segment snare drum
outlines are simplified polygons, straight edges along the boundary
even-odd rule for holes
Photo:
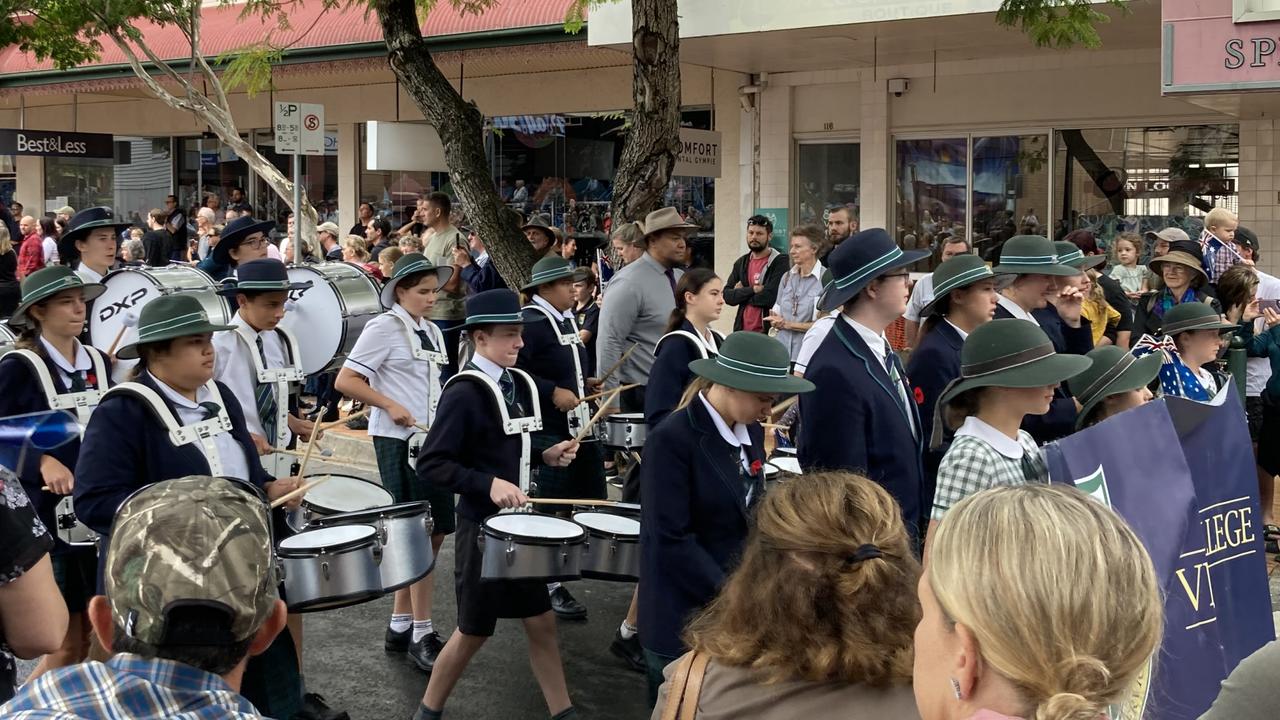
[[[393,592],[424,578],[432,569],[435,561],[431,540],[433,527],[428,502],[410,502],[363,511],[316,517],[307,528],[322,528],[355,525],[367,525],[375,528],[382,551],[379,572],[383,592]]]
[[[289,611],[297,613],[334,609],[373,600],[383,594],[378,565],[380,555],[375,528],[363,525],[348,525],[305,531],[281,541],[276,551],[282,574]]]
[[[96,546],[100,535],[79,522],[73,508],[73,501],[71,496],[64,496],[58,503],[56,507],[56,533],[59,539],[71,546]]]
[[[604,512],[578,512],[573,515],[574,521],[586,528],[588,537],[581,561],[581,569],[583,577],[607,580],[634,581],[639,579],[640,557],[639,535],[640,523],[632,518]]]
[[[797,458],[788,456],[780,456],[776,455],[767,462],[774,467],[783,475],[799,475],[803,474],[800,464]]]
[[[482,580],[511,580],[538,579],[548,582],[578,579],[581,575],[580,566],[586,531],[576,523],[552,516],[526,513],[505,513],[484,520],[480,540],[483,555],[481,574]]]
[[[302,500],[299,508],[288,513],[288,522],[295,531],[305,530],[314,518],[354,512],[392,505],[395,501],[391,494],[379,485],[356,477],[333,474],[323,483],[307,491]],[[323,475],[306,476],[308,482],[327,476]]]
[[[620,413],[605,417],[604,440],[604,447],[615,450],[638,450],[643,448],[647,431],[647,427],[642,413]]]
[[[89,325],[91,344],[106,351],[114,345],[117,349],[137,340],[136,323],[127,329],[123,319],[129,313],[136,319],[142,307],[159,297],[179,293],[188,293],[198,299],[210,322],[216,324],[226,324],[231,320],[226,299],[216,294],[218,286],[206,273],[193,267],[178,265],[161,267],[129,267],[112,271],[102,280],[107,289],[93,302]],[[119,360],[115,363],[120,367],[132,367],[137,361]]]
[[[16,337],[5,323],[0,323],[0,356],[15,348]]]
[[[340,366],[353,347],[359,334],[371,319],[383,312],[376,283],[361,267],[341,262],[328,262],[314,265],[306,264],[289,266],[288,275],[291,282],[313,282],[310,288],[291,291],[290,298],[295,304],[281,322],[281,326],[292,332],[298,342],[301,368],[309,375]]]

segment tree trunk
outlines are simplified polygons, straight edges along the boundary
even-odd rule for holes
[[[413,0],[375,0],[373,5],[383,30],[391,68],[426,119],[436,130],[441,138],[453,188],[464,205],[468,220],[484,240],[488,252],[509,287],[518,288],[526,283],[536,257],[533,249],[520,230],[514,213],[507,212],[491,177],[483,145],[484,116],[474,104],[464,100],[436,65],[423,37]]]
[[[614,182],[610,211],[614,228],[628,221],[643,219],[646,214],[658,208],[670,181],[681,147],[679,136],[681,89],[677,0],[632,0],[633,48],[633,115]]]

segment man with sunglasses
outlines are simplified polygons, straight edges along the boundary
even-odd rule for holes
[[[773,231],[773,221],[762,215],[753,215],[747,222],[747,244],[750,251],[736,261],[724,288],[723,297],[727,304],[738,307],[733,329],[767,333],[770,325],[765,319],[769,310],[775,304],[780,283],[790,268],[789,257],[770,246],[769,241]]]

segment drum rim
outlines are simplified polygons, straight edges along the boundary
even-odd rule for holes
[[[352,524],[340,526],[352,528],[361,527],[365,528],[369,531],[365,536],[331,545],[308,547],[304,548],[286,547],[282,544],[291,539],[298,538],[314,530],[305,530],[282,540],[276,549],[276,553],[280,558],[297,559],[313,558],[325,554],[334,554],[376,545],[378,538],[378,533],[376,528],[370,525]],[[316,530],[325,530],[334,528],[316,528]]]
[[[381,491],[393,501],[387,505],[395,504],[394,497],[380,484],[355,476],[338,473],[317,473],[303,477],[303,481],[310,481],[318,477],[341,478],[358,481],[374,487]],[[313,511],[317,511],[323,514],[329,515],[356,512],[362,512],[373,508],[363,508],[359,510],[340,510],[335,512],[335,509],[308,501],[304,495],[301,502],[302,506]],[[373,507],[382,507],[386,505],[374,505]]]
[[[635,518],[618,513],[613,513],[594,511],[574,511],[573,516],[573,521],[585,528],[591,537],[602,537],[621,542],[639,542],[640,534],[640,521]],[[578,520],[577,516],[582,514],[610,515],[636,523],[636,533],[621,533],[593,527]]]
[[[644,417],[644,413],[615,413],[605,417],[606,424],[634,424],[645,425]]]
[[[286,604],[290,613],[297,613],[320,612],[339,609],[368,602],[383,597],[386,593],[379,584],[378,588],[374,590],[364,590],[337,596],[327,596],[322,599],[318,598],[295,603],[291,602]]]
[[[518,541],[525,544],[555,547],[556,546],[579,544],[587,538],[587,529],[578,523],[551,515],[547,515],[539,513],[529,513],[534,516],[548,518],[568,523],[576,527],[579,531],[576,536],[564,538],[551,538],[523,535],[494,528],[489,524],[490,520],[500,515],[491,516],[483,521],[481,529],[483,534],[498,540],[509,541]]]
[[[430,504],[425,501],[411,501],[355,511],[351,511],[317,517],[311,520],[310,525],[314,525],[317,529],[345,525],[352,525],[371,524],[366,522],[350,521],[359,517],[366,516],[374,520],[383,519],[408,519],[421,514],[430,515]],[[341,520],[348,520],[348,522],[338,522]]]
[[[319,263],[292,263],[287,266],[286,272],[295,268],[307,269],[317,275],[329,286],[338,302],[342,322],[340,336],[335,354],[325,366],[316,371],[316,375],[330,370],[344,362],[350,351],[348,347],[348,336],[350,332],[346,322],[346,318],[369,317],[376,317],[384,312],[379,289],[373,277],[361,267],[342,261],[326,261]],[[336,288],[336,279],[350,279],[354,277],[364,280],[374,297],[376,310],[368,313],[355,313],[348,306],[347,300]],[[323,269],[339,265],[355,271],[357,275],[338,278],[326,273]],[[351,348],[355,347],[352,341]]]

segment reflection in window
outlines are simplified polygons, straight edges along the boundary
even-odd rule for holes
[[[1044,234],[1044,226],[1048,216],[1046,206],[1049,176],[1048,139],[1045,135],[973,137],[972,239],[979,254],[993,260],[1004,241],[1017,234]]]
[[[220,197],[219,210],[224,212],[229,202],[230,191],[236,187],[248,193],[249,181],[248,165],[229,147],[222,144],[218,139],[182,138],[179,142],[177,170],[179,200],[182,207],[201,206],[205,196],[214,195]]]
[[[931,140],[897,140],[896,145],[896,219],[895,238],[903,249],[932,249],[934,242],[942,236],[952,235],[965,236],[967,193],[967,139],[959,138]]]
[[[1172,127],[1060,130],[1057,135],[1055,169],[1060,182],[1054,198],[1054,235],[1060,237],[1072,229],[1090,229],[1104,245],[1121,231],[1145,232],[1178,225],[1195,238],[1203,225],[1200,218],[1214,206],[1237,210],[1239,147],[1238,124]]]
[[[114,169],[114,196],[112,206],[118,216],[143,226],[150,210],[165,208],[164,202],[171,189],[172,179],[171,139],[167,137],[148,138],[116,136],[117,157]],[[72,207],[80,208],[72,202]]]
[[[860,160],[860,147],[857,143],[807,144],[798,145],[798,172],[799,212],[796,224],[823,224],[829,211],[837,207],[851,207],[856,218],[859,204]]]
[[[114,160],[109,158],[46,157],[45,162],[45,200],[60,205],[66,203],[76,209],[104,205],[111,205],[114,200]],[[41,212],[28,212],[34,216],[40,216]],[[31,211],[41,209],[32,207]]]

